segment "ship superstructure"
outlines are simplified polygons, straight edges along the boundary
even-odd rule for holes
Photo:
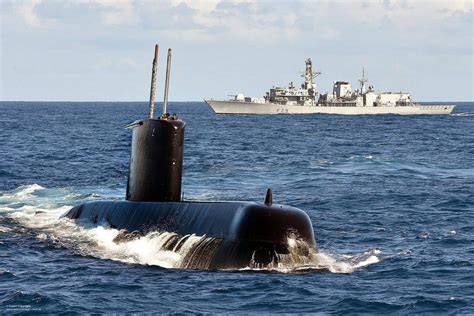
[[[386,106],[390,107],[397,106],[408,106],[412,104],[410,93],[400,92],[388,92],[378,93],[374,91],[374,87],[372,85],[368,85],[368,80],[365,76],[365,71],[363,68],[362,77],[359,81],[360,85],[360,89],[353,90],[349,82],[343,81],[334,81],[333,90],[332,94],[327,93],[319,95],[318,103],[322,106],[375,106],[373,107],[382,106]]]
[[[422,105],[412,102],[410,94],[405,92],[376,92],[365,76],[365,72],[363,68],[362,77],[359,81],[359,88],[354,90],[348,81],[334,81],[332,93],[318,94],[313,79],[321,73],[313,72],[311,58],[305,60],[306,68],[303,76],[304,80],[299,88],[295,87],[292,81],[287,87],[274,87],[263,97],[246,97],[242,94],[235,95],[233,99],[227,101],[205,100],[216,114],[298,114],[319,113],[355,115],[360,114],[399,114],[404,115],[427,114],[450,114],[455,105]]]

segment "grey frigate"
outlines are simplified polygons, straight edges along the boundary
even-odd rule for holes
[[[300,87],[295,87],[292,81],[287,87],[274,87],[262,97],[248,97],[240,93],[235,95],[229,100],[204,99],[216,114],[308,114],[319,113],[349,115],[384,114],[413,115],[442,115],[450,114],[455,106],[450,104],[440,105],[421,104],[413,102],[409,93],[401,92],[376,92],[373,85],[369,85],[368,79],[366,78],[363,70],[362,77],[359,81],[360,87],[354,90],[348,81],[334,81],[332,93],[319,94],[313,81],[320,73],[313,73],[312,62],[310,58],[305,61],[306,67],[303,75],[304,80]]]

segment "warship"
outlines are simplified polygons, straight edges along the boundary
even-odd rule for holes
[[[413,115],[443,115],[450,114],[455,106],[450,104],[438,105],[419,104],[412,101],[410,93],[400,92],[376,92],[373,85],[369,85],[363,69],[362,77],[359,81],[360,85],[358,89],[353,90],[350,83],[346,81],[334,81],[332,93],[319,94],[313,81],[321,72],[313,73],[312,62],[309,57],[306,61],[306,68],[303,75],[304,81],[300,87],[295,87],[292,81],[287,87],[274,87],[263,97],[248,97],[241,93],[234,95],[232,100],[221,101],[210,99],[204,100],[216,114],[306,114],[319,113],[349,115],[384,114]]]

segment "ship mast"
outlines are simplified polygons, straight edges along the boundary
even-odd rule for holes
[[[360,93],[365,93],[366,91],[366,84],[368,81],[368,80],[365,76],[365,70],[363,66],[362,73],[362,78],[358,80],[360,84]]]
[[[305,78],[305,89],[312,89],[313,79],[312,62],[310,58],[309,58],[304,62],[306,63]]]
[[[306,68],[305,73],[303,76],[305,79],[303,86],[304,89],[308,90],[310,96],[314,96],[315,94],[314,88],[313,85],[313,79],[322,73],[319,72],[313,73],[312,67],[312,63],[311,58],[309,58],[305,61],[306,65]]]

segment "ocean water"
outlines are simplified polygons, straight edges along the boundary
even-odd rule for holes
[[[263,201],[267,186],[273,188],[274,202],[296,206],[306,211],[312,220],[319,252],[309,268],[285,267],[228,271],[187,270],[178,268],[188,248],[203,237],[193,235],[179,251],[165,251],[160,247],[169,236],[164,232],[154,232],[140,238],[118,244],[112,241],[119,232],[109,227],[82,227],[59,216],[83,201],[124,199],[131,135],[125,125],[146,115],[146,103],[1,102],[0,111],[0,314],[27,313],[116,313],[120,312],[197,313],[391,313],[400,314],[423,313],[474,313],[474,103],[460,103],[450,116],[344,116],[322,115],[280,116],[216,116],[201,102],[171,103],[170,108],[186,121],[183,192],[187,200],[246,200]]]

